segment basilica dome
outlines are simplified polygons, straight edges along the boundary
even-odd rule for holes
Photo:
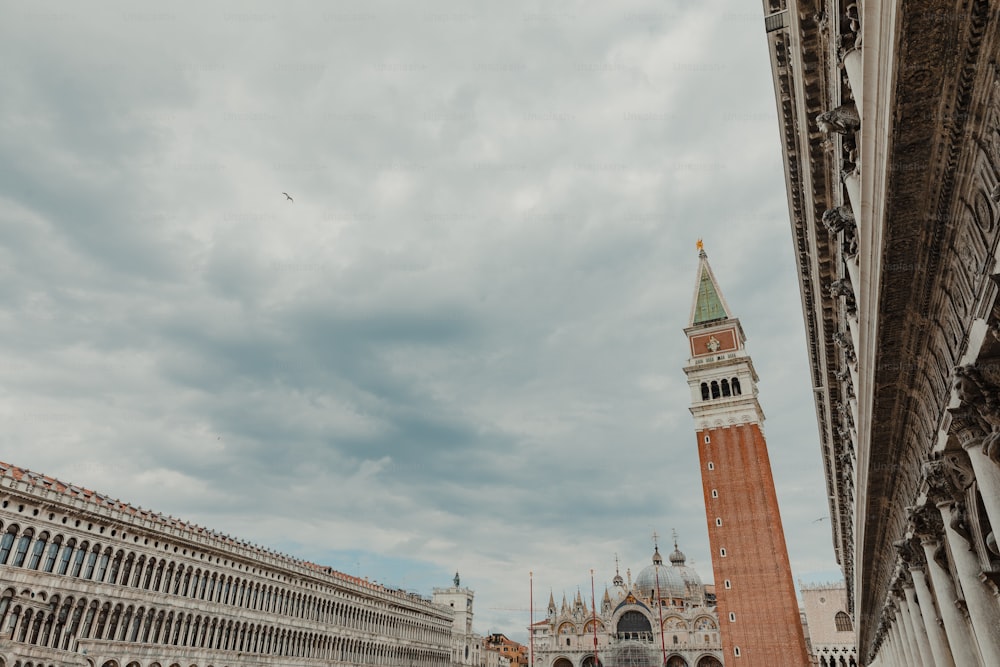
[[[675,542],[675,550],[669,557],[673,569],[677,570],[682,578],[688,585],[693,586],[700,590],[704,586],[700,577],[694,569],[685,565],[686,559],[684,554],[680,552]]]
[[[635,585],[642,597],[653,599],[657,598],[657,591],[659,591],[659,598],[674,598],[685,597],[687,592],[686,584],[678,568],[673,566],[664,566],[662,558],[657,549],[654,553],[652,563],[639,573],[635,581]]]

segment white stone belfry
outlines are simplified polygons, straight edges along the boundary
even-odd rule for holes
[[[690,358],[684,369],[691,392],[691,411],[698,430],[738,424],[755,423],[762,427],[764,416],[757,398],[758,377],[745,346],[746,337],[738,318],[734,317],[725,301],[708,261],[707,255],[699,243],[699,263],[695,290],[688,326],[684,331],[689,340]]]

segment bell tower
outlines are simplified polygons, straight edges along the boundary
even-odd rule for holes
[[[758,401],[757,375],[745,345],[746,338],[740,323],[728,307],[699,240],[699,261],[695,293],[686,333],[691,356],[684,369],[691,389],[691,410],[695,423],[725,665],[805,667],[809,662],[763,430],[764,416]]]

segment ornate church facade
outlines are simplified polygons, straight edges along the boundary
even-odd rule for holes
[[[559,607],[550,594],[546,618],[531,626],[530,649],[534,667],[698,667],[722,667],[721,641],[712,588],[703,584],[696,571],[685,564],[685,557],[675,545],[675,550],[669,557],[670,564],[665,566],[657,547],[650,565],[645,567],[633,581],[629,572],[626,579],[616,574],[611,591],[606,588],[601,599],[593,609],[579,592],[570,603],[564,597]]]
[[[144,510],[80,487],[0,462],[0,667],[304,667],[324,665],[401,665],[417,667],[444,667],[450,664],[453,611],[414,594],[389,589],[328,568],[274,552],[171,517]]]
[[[847,583],[847,611],[855,627],[859,665],[1000,666],[1000,553],[996,537],[1000,522],[1000,277],[1000,3],[996,0],[925,0],[901,3],[866,0],[763,0],[764,22],[771,64],[822,458],[825,469],[834,549]]]

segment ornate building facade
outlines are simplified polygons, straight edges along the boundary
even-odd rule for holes
[[[309,562],[288,557],[183,521],[132,506],[88,490],[8,464],[0,464],[0,667],[208,667],[306,667],[312,665],[398,665],[420,667],[445,667],[449,662],[453,613],[419,596],[386,588]]]
[[[729,663],[758,667],[806,667],[809,663],[763,428],[764,416],[757,398],[757,375],[745,345],[745,335],[738,319],[731,313],[699,241],[699,262],[695,293],[686,334],[690,345],[690,358],[685,370],[692,393],[691,412],[695,421],[705,503],[724,653]]]
[[[685,564],[685,556],[675,546],[675,550],[669,557],[670,565],[664,565],[657,547],[651,565],[645,567],[633,582],[629,573],[626,580],[616,573],[612,592],[606,589],[596,609],[590,607],[578,591],[570,604],[564,598],[559,608],[550,594],[546,619],[531,626],[531,652],[535,667],[696,667],[722,667],[722,657],[718,618],[712,600],[696,571]]]
[[[853,623],[848,612],[848,602],[846,590],[842,583],[826,584],[800,584],[799,588],[802,594],[803,606],[813,662],[817,667],[858,667]]]
[[[1000,523],[1000,323],[997,251],[1000,211],[1000,5],[996,0],[924,0],[918,3],[884,3],[871,0],[764,0],[764,25],[770,52],[793,233],[835,550],[847,583],[848,609],[856,630],[860,665],[1000,666],[1000,559],[995,536]]]

